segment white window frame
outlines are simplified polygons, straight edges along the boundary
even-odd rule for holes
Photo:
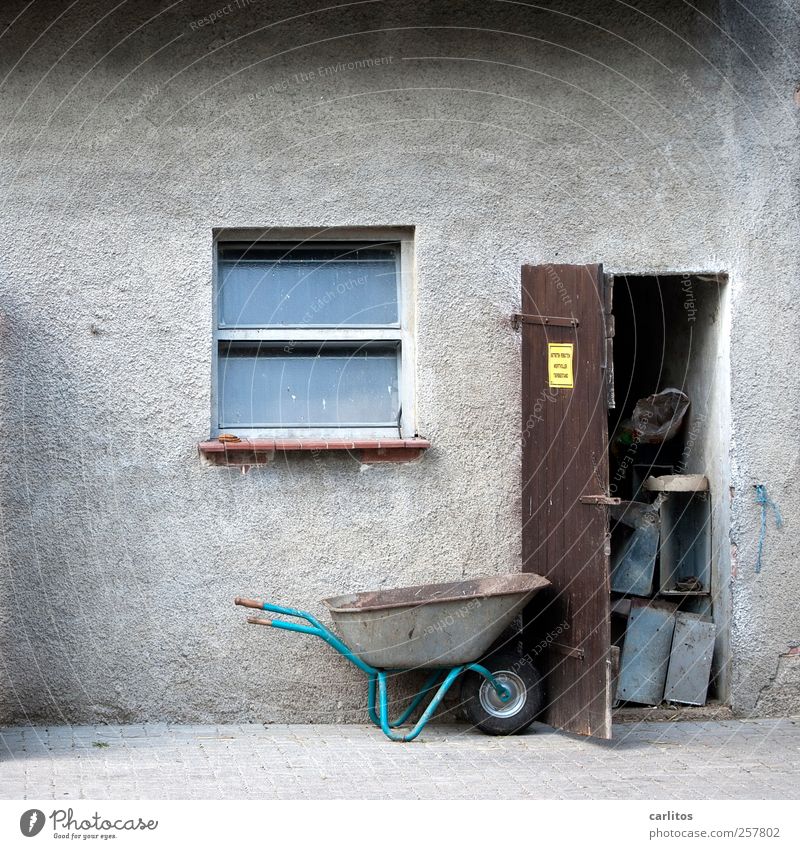
[[[211,414],[211,437],[227,432],[245,438],[349,439],[411,438],[416,435],[416,371],[415,320],[416,285],[414,227],[373,228],[369,227],[348,228],[296,228],[242,229],[222,228],[213,231],[212,322],[213,332]],[[401,413],[397,427],[250,427],[220,428],[218,377],[219,343],[227,340],[264,341],[279,347],[296,343],[333,341],[355,344],[362,342],[396,341],[401,346],[398,381],[398,392]],[[315,243],[391,243],[399,245],[398,300],[399,323],[395,326],[288,326],[264,328],[219,328],[218,315],[219,269],[219,249],[233,243],[257,243],[267,246],[288,243],[311,245]]]

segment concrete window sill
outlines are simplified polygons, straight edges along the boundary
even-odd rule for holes
[[[422,438],[361,439],[352,440],[340,439],[249,439],[243,438],[235,442],[212,439],[198,443],[198,450],[202,458],[214,465],[240,466],[244,469],[254,465],[263,465],[272,460],[276,451],[289,453],[302,452],[343,452],[357,453],[362,463],[410,462],[419,458],[430,446],[430,442]]]

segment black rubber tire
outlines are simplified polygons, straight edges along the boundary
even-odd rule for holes
[[[481,688],[484,687],[484,701],[489,701],[493,691],[492,685],[479,673],[470,670],[463,675],[461,693],[468,721],[487,735],[508,735],[518,733],[526,729],[542,711],[545,701],[545,693],[543,677],[531,663],[522,659],[515,651],[500,651],[479,662],[494,674],[499,676],[502,683],[511,683],[515,691],[515,698],[524,691],[524,698],[519,698],[520,703],[511,716],[496,716],[482,703]],[[506,673],[505,681],[502,673]]]

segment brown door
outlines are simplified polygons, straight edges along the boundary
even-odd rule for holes
[[[601,264],[522,266],[522,461],[522,534],[523,570],[548,576],[553,585],[543,614],[537,617],[533,631],[545,648],[537,659],[548,675],[548,703],[544,721],[563,730],[604,738],[611,737],[610,696],[610,649],[607,506],[602,501],[608,495],[606,317],[605,283]]]

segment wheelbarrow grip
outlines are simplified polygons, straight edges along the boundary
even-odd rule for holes
[[[269,626],[273,626],[273,621],[271,620],[258,617],[248,617],[246,621],[250,624],[253,624]]]
[[[237,605],[260,610],[263,609],[263,602],[258,600],[237,597],[233,602]]]

